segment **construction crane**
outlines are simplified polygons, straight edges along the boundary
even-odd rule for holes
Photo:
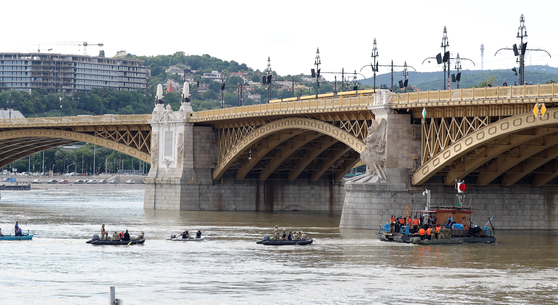
[[[51,46],[56,45],[76,46],[83,46],[84,55],[87,55],[87,47],[90,46],[97,46],[101,47],[105,45],[102,43],[97,43],[79,42],[55,42],[53,43],[44,43],[43,45]],[[39,44],[38,51],[39,53],[40,51],[40,46]],[[48,51],[51,51],[52,49],[53,48],[49,48]]]

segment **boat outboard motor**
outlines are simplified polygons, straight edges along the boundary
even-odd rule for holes
[[[263,238],[264,241],[266,241],[270,240],[270,237],[268,235],[264,235]]]
[[[93,234],[92,240],[99,240],[99,237],[96,233],[94,236]]]

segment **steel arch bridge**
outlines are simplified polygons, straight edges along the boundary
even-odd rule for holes
[[[554,115],[553,109],[558,101],[558,84],[481,88],[419,92],[391,95],[390,108],[397,113],[410,113],[413,122],[421,125],[420,166],[413,171],[412,185],[435,184],[452,185],[456,179],[467,179],[469,183],[480,185],[496,184],[509,186],[517,183],[539,185],[558,182],[553,173],[558,171],[558,162],[554,162],[558,148],[558,131],[550,115]],[[339,181],[355,162],[364,146],[354,146],[345,139],[362,144],[368,133],[368,129],[374,116],[368,108],[374,104],[372,95],[348,98],[327,98],[315,100],[306,100],[205,111],[191,114],[190,121],[199,124],[208,124],[218,130],[219,158],[212,178],[221,179],[225,176],[236,179],[326,180]],[[532,112],[534,105],[545,105],[549,110],[545,117],[536,120]],[[309,128],[309,124],[319,122],[328,127],[328,131]],[[347,132],[351,137],[340,139],[331,134],[334,130]],[[503,130],[507,123],[515,127]],[[423,119],[423,109],[426,113]]]
[[[151,163],[151,127],[148,122],[149,115],[107,115],[101,116],[54,117],[0,120],[0,167],[4,166],[29,155],[55,147],[80,142],[86,142],[109,148],[134,157],[144,162]]]
[[[199,125],[210,125],[218,131],[218,161],[213,173],[213,179],[248,179],[264,181],[273,180],[340,181],[351,168],[360,163],[360,154],[364,149],[364,140],[368,134],[368,129],[374,116],[368,108],[374,100],[367,96],[338,99],[326,99],[299,101],[286,103],[265,104],[199,112],[191,114],[189,121]]]
[[[392,109],[411,111],[415,120],[421,122],[421,166],[413,173],[412,185],[435,184],[453,185],[456,180],[464,179],[470,184],[481,186],[492,184],[504,186],[511,186],[516,184],[540,186],[558,184],[557,174],[558,164],[558,108],[554,108],[558,102],[558,85],[554,84],[540,85],[466,89],[396,95],[391,102]],[[543,108],[548,109],[544,115],[540,115]]]
[[[421,139],[420,166],[413,171],[412,185],[435,184],[452,185],[456,179],[465,179],[470,183],[481,186],[491,184],[510,186],[515,184],[546,185],[558,185],[558,121],[557,116],[558,84],[481,88],[419,92],[391,95],[389,106],[393,112],[410,114],[411,122],[421,126]],[[331,97],[194,112],[189,114],[188,121],[196,126],[211,126],[216,135],[217,158],[214,162],[213,179],[256,180],[274,180],[339,181],[357,163],[374,116],[370,108],[374,103],[374,96],[356,96],[351,97]],[[150,115],[134,115],[128,116],[108,115],[102,116],[89,116],[0,120],[0,167],[36,152],[57,146],[78,142],[88,142],[113,149],[151,164],[151,136]],[[534,106],[544,105],[548,110],[544,117],[536,118],[532,111]]]

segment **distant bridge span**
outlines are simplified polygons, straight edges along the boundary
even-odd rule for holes
[[[149,115],[106,115],[101,116],[54,117],[1,120],[0,129],[0,166],[4,166],[32,154],[55,147],[80,142],[90,143],[112,149],[136,158],[147,163],[151,163],[150,151],[151,147],[151,128],[148,122]]]

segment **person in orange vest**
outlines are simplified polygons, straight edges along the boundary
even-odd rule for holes
[[[431,234],[432,229],[429,225],[428,228],[426,231],[426,238],[430,240],[431,240],[431,238],[432,232]]]
[[[395,219],[394,215],[391,215],[390,222],[389,227],[390,225],[390,232],[392,232],[392,234],[395,230]]]
[[[413,231],[416,232],[418,231],[419,223],[419,218],[418,220],[417,216],[415,216],[412,222],[413,227]]]
[[[426,230],[424,228],[420,228],[418,232],[422,240],[423,238],[424,240],[424,234],[425,236]]]

